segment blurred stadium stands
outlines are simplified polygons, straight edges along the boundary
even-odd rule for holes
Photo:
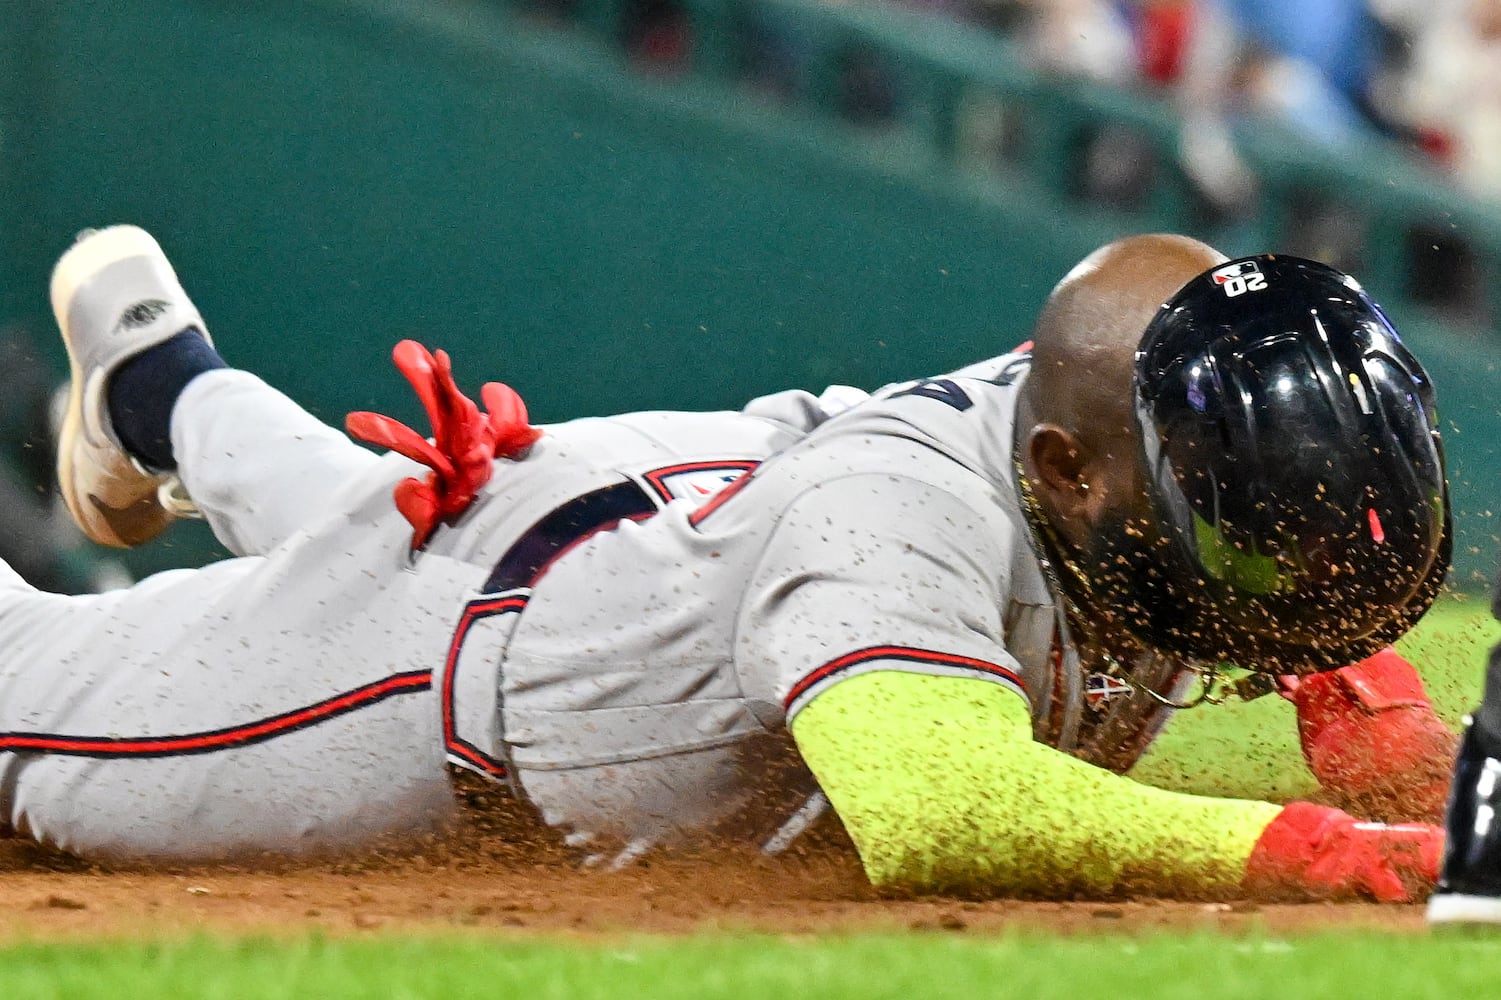
[[[1184,165],[1184,121],[1165,100],[1034,70],[1010,40],[923,10],[790,0],[310,0],[242,5],[220,0],[138,0],[130,4],[0,1],[0,304],[0,321],[45,329],[47,269],[77,228],[123,220],[150,227],[173,256],[230,360],[256,370],[329,421],[366,407],[417,417],[385,353],[402,336],[449,348],[470,383],[501,376],[521,390],[540,420],[637,408],[731,406],[755,392],[838,381],[866,385],[948,369],[1019,342],[1052,283],[1088,249],[1125,232],[1169,230],[1196,234],[1232,254],[1272,249],[1325,259],[1357,273],[1397,321],[1439,384],[1460,530],[1455,583],[1474,586],[1492,572],[1498,547],[1491,506],[1501,500],[1501,404],[1496,403],[1501,212],[1442,185],[1406,152],[1380,142],[1318,147],[1270,124],[1244,124],[1234,138],[1256,184],[1239,203],[1209,198]],[[214,550],[204,531],[188,529],[132,557],[138,571],[204,559]]]

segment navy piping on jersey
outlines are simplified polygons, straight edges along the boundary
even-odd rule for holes
[[[794,685],[784,701],[784,708],[789,710],[794,703],[816,685],[840,673],[865,663],[880,660],[893,660],[923,664],[953,667],[969,670],[1000,679],[1016,687],[1019,692],[1025,690],[1020,678],[1013,670],[995,663],[965,656],[902,646],[876,646],[852,652],[815,668]]]
[[[485,753],[473,744],[458,735],[455,722],[454,694],[457,662],[463,642],[470,628],[475,622],[495,615],[518,612],[524,609],[528,598],[525,594],[476,600],[468,603],[453,636],[446,658],[442,699],[442,719],[446,751],[492,777],[503,780],[507,773],[507,767],[503,762]]]
[[[660,508],[643,488],[633,481],[623,481],[579,496],[563,504],[546,515],[523,534],[498,561],[484,588],[485,593],[496,594],[534,585],[541,572],[561,551],[601,528],[625,520],[635,520],[652,515]]]
[[[421,692],[431,689],[432,671],[415,671],[393,675],[304,707],[252,722],[203,732],[153,737],[97,737],[23,733],[0,733],[0,752],[36,752],[100,758],[163,757],[204,753],[255,744],[347,714],[396,696]]]

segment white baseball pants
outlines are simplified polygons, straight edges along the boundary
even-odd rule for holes
[[[390,488],[419,467],[396,455],[380,457],[357,446],[249,373],[227,370],[204,373],[187,387],[174,410],[172,434],[181,477],[223,543],[239,556],[201,569],[164,572],[123,591],[74,598],[38,592],[0,563],[0,814],[15,830],[82,856],[177,860],[318,854],[368,846],[388,836],[412,836],[442,826],[453,814],[433,679],[457,610],[487,570],[432,553],[415,565],[409,556],[410,528],[393,507]]]

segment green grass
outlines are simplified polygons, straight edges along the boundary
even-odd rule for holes
[[[1420,668],[1436,708],[1443,717],[1457,728],[1463,715],[1474,708],[1478,700],[1489,650],[1501,637],[1501,624],[1490,616],[1488,596],[1448,596],[1436,604],[1411,633],[1398,643],[1398,648]]]
[[[512,941],[407,939],[308,940],[294,944],[201,941],[155,946],[19,945],[0,954],[0,993],[9,1000],[56,998],[193,997],[217,1000],[342,997],[361,998],[602,998],[818,998],[948,998],[1015,997],[1030,1000],[1151,997],[1163,1000],[1216,998],[1455,997],[1495,995],[1501,968],[1501,937],[1336,933],[1293,938],[1253,934],[1242,937],[1095,936],[1067,938],[1009,934],[992,938],[923,933],[799,940],[770,937],[635,939],[586,944],[555,940]]]
[[[1284,699],[1270,695],[1251,702],[1235,702],[1180,711],[1131,775],[1158,786],[1199,794],[1224,795],[1280,801],[1306,796],[1315,789],[1314,780],[1302,762],[1293,707]],[[1398,643],[1398,649],[1418,666],[1437,712],[1457,731],[1462,717],[1478,702],[1488,650],[1501,636],[1501,625],[1491,618],[1486,597],[1448,596],[1437,603],[1408,636]]]

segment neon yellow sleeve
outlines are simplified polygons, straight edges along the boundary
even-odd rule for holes
[[[1185,795],[1144,786],[1034,741],[1027,706],[1014,692],[981,680],[881,671],[851,677],[830,687],[794,717],[792,729],[797,745],[852,837],[870,880],[881,888],[1036,894],[1098,894],[1119,890],[1205,894],[1234,889],[1240,882],[1253,845],[1281,807],[1270,803]]]

